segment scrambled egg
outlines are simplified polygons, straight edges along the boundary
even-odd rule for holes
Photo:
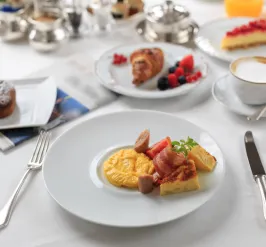
[[[104,173],[109,182],[114,185],[120,187],[134,188],[138,188],[138,177],[141,175],[148,174],[152,175],[154,172],[154,166],[152,161],[146,155],[142,153],[138,153],[132,149],[122,149],[112,155],[109,159],[104,162]]]

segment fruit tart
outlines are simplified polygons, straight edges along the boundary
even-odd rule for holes
[[[237,27],[230,31],[228,31],[221,41],[221,48],[225,50],[232,50],[240,48],[247,48],[251,46],[260,45],[266,44],[266,20],[262,19],[251,21],[248,24]]]

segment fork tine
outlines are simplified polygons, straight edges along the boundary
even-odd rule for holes
[[[34,162],[36,160],[39,148],[42,140],[44,131],[41,131],[39,136],[37,142],[34,152],[30,160],[30,162]]]
[[[36,163],[40,163],[41,158],[44,147],[45,141],[46,141],[47,133],[48,132],[44,132],[43,134],[43,138],[42,139],[38,150],[37,155],[35,162]]]
[[[45,155],[48,150],[50,144],[51,138],[51,134],[49,131],[47,144],[45,150]]]
[[[40,157],[39,160],[37,160],[38,163],[42,163],[43,161],[49,146],[50,141],[51,133],[46,133],[43,145],[41,151]]]

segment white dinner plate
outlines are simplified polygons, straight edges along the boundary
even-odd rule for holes
[[[252,47],[245,49],[239,49],[231,51],[226,51],[221,49],[220,46],[222,39],[226,33],[226,32],[231,30],[236,27],[247,23],[253,19],[251,18],[244,18],[238,17],[240,18],[225,18],[211,21],[201,26],[199,31],[196,36],[195,42],[200,49],[205,52],[209,55],[220,59],[225,61],[230,62],[240,57],[247,56],[261,56],[266,55],[266,46],[260,46]]]
[[[209,200],[221,183],[224,175],[224,163],[222,153],[215,140],[205,131],[199,127],[187,121],[166,113],[136,110],[137,111],[123,111],[100,116],[86,121],[74,127],[59,137],[48,152],[43,169],[44,181],[49,192],[56,202],[69,212],[83,219],[100,224],[118,227],[138,227],[155,225],[167,222],[181,217],[195,210]],[[115,187],[106,180],[103,173],[103,161],[118,148],[123,148],[134,145],[136,139],[141,131],[148,128],[151,133],[151,144],[169,136],[174,140],[183,138],[192,137],[217,158],[217,165],[212,173],[201,173],[199,177],[201,188],[197,191],[160,197],[154,193],[146,195],[142,194],[138,191]]]
[[[102,85],[115,92],[127,96],[139,98],[165,98],[183,95],[193,90],[199,83],[203,83],[209,78],[207,72],[208,70],[206,62],[201,56],[189,49],[176,45],[165,43],[144,43],[132,44],[120,46],[112,49],[104,53],[96,63],[96,73],[100,79]],[[163,50],[165,57],[165,62],[164,67],[160,73],[156,76],[142,84],[141,86],[137,87],[132,83],[133,78],[132,73],[132,67],[130,63],[122,66],[116,66],[112,64],[112,58],[115,53],[122,54],[129,58],[131,53],[140,48],[151,48],[153,47],[157,47]],[[157,90],[157,81],[162,75],[167,74],[169,67],[174,66],[176,62],[188,54],[193,54],[196,67],[200,70],[205,78],[203,78],[197,82],[183,85],[176,88],[163,91]]]
[[[45,125],[48,121],[51,115],[55,103],[57,90],[54,78],[50,77],[49,78],[44,78],[25,79],[17,80],[9,80],[14,84],[16,92],[16,106],[14,112],[9,116],[0,120],[0,129],[24,128],[25,127],[35,127]]]
[[[229,78],[229,74],[227,74],[218,79],[213,85],[212,90],[212,94],[215,100],[216,100],[225,106],[230,110],[238,114],[246,116],[250,116],[257,112],[263,106],[248,105],[243,103],[235,92],[232,84]]]

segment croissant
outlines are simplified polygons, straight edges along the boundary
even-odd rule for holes
[[[141,84],[150,79],[159,73],[162,69],[164,65],[164,54],[162,50],[158,48],[143,48],[145,49],[140,49],[133,52],[130,57],[130,62],[132,65],[133,83],[137,86]]]

